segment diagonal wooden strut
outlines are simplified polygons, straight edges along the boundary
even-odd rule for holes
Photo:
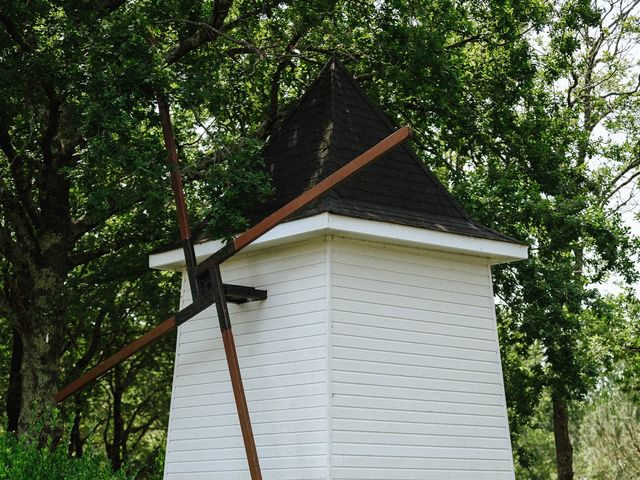
[[[222,283],[218,266],[212,270],[212,277],[216,278],[215,271],[219,281],[212,282],[211,288],[206,291],[201,289],[196,277],[197,263],[185,201],[182,181],[179,170],[179,165],[176,146],[172,128],[168,103],[160,92],[157,98],[165,146],[168,152],[168,162],[171,172],[171,182],[177,213],[190,288],[193,300],[192,305],[166,320],[92,369],[54,395],[55,402],[60,402],[88,383],[94,380],[141,349],[175,328],[181,323],[189,319],[215,302],[219,312],[226,311],[225,323],[228,328],[221,330],[236,404],[252,480],[262,480],[260,468],[239,368],[236,350],[232,335],[225,294],[225,287]]]
[[[204,291],[210,291],[216,304],[230,377],[243,438],[252,480],[262,480],[260,467],[239,367],[235,346],[233,339],[224,286],[220,274],[219,265],[215,265],[210,269],[211,285],[209,290],[204,290],[203,286],[197,279],[197,266],[195,254],[184,197],[182,182],[179,171],[179,165],[168,105],[163,96],[158,94],[158,102],[166,148],[169,152],[169,163],[172,170],[171,177],[181,234],[190,287],[194,303],[201,299]]]
[[[168,157],[167,162],[170,168],[171,183],[179,226],[187,271],[192,298],[195,299],[199,296],[198,282],[196,280],[196,271],[197,263],[184,194],[183,184],[179,168],[179,164],[176,145],[171,122],[170,113],[168,104],[163,94],[159,93],[157,99],[161,122],[165,147],[168,152]]]
[[[252,480],[262,480],[259,462],[247,404],[231,326],[230,317],[227,306],[219,265],[215,265],[209,272],[213,286],[213,293],[229,372],[240,425],[248,463]]]

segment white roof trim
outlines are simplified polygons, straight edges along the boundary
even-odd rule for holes
[[[314,216],[288,222],[282,223],[253,242],[246,250],[253,250],[321,234],[332,233],[349,237],[390,242],[395,244],[468,254],[488,258],[491,264],[497,264],[528,258],[528,247],[513,243],[437,231],[391,223],[341,216],[329,213],[322,213]],[[149,266],[156,269],[177,270],[185,266],[182,249],[173,250],[150,255]],[[215,252],[225,244],[222,240],[214,240],[195,245],[196,256],[199,262]]]

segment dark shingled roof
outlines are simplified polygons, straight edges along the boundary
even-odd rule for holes
[[[355,79],[333,58],[324,68],[317,79],[282,123],[281,127],[266,146],[263,156],[273,182],[274,194],[268,202],[252,212],[251,218],[256,221],[271,213],[317,183],[396,130],[391,121],[367,97]],[[296,214],[293,218],[302,218],[325,212],[351,217],[387,222],[482,238],[519,243],[472,220],[460,205],[408,145],[404,144],[381,158]]]

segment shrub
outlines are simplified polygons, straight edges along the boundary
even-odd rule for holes
[[[640,406],[632,395],[614,387],[603,392],[594,400],[592,410],[584,416],[577,445],[578,454],[576,458],[576,478],[594,480],[607,480],[636,479],[640,478]]]
[[[95,456],[88,455],[81,458],[69,458],[64,448],[60,447],[56,449],[39,449],[33,442],[29,442],[22,437],[18,438],[11,434],[0,430],[0,480],[109,480],[113,479],[122,480],[128,480],[134,477],[128,477],[122,472],[114,473],[106,461]]]

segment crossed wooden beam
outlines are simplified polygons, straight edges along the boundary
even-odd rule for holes
[[[252,480],[262,480],[261,472],[244,391],[227,305],[227,301],[257,300],[266,298],[266,291],[234,285],[223,284],[219,265],[231,257],[302,208],[337,186],[375,160],[408,139],[412,135],[409,126],[402,127],[317,184],[240,235],[203,261],[197,264],[179,169],[178,156],[172,129],[168,104],[162,95],[158,95],[158,102],[165,145],[168,152],[168,162],[171,169],[171,182],[177,213],[190,288],[193,300],[191,304],[176,313],[91,369],[59,391],[54,397],[56,402],[61,402],[135,353],[215,303],[216,308],[248,463]]]

